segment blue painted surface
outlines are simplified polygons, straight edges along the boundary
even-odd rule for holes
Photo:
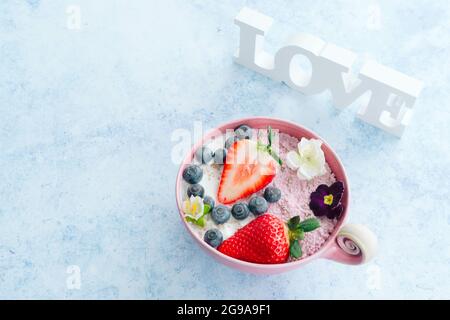
[[[450,54],[450,8],[447,1],[282,1],[150,1],[1,1],[0,9],[0,298],[297,298],[450,298],[450,217],[449,200],[450,152],[449,148]],[[231,119],[254,115],[276,116],[293,120],[316,131],[336,149],[348,170],[353,196],[350,221],[369,225],[379,236],[380,252],[372,264],[353,268],[320,259],[288,275],[258,276],[239,273],[218,264],[198,249],[180,224],[174,198],[174,182],[178,167],[171,162],[171,132],[178,128],[192,129],[194,120],[201,120],[208,129]],[[233,64],[231,58],[238,42],[238,29],[233,24],[233,18],[244,4],[272,16],[277,20],[268,36],[268,49],[275,50],[287,36],[298,31],[309,32],[425,81],[427,86],[416,106],[413,120],[402,139],[396,139],[355,119],[356,104],[339,114],[332,106],[329,94],[305,97],[284,86]],[[73,4],[81,8],[81,30],[67,29],[67,7]],[[81,288],[72,288],[67,268],[72,265],[80,267]]]

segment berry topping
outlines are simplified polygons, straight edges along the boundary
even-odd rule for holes
[[[226,159],[227,153],[226,149],[217,149],[214,154],[214,162],[217,164],[224,164]]]
[[[209,206],[211,210],[213,209],[215,205],[215,201],[212,197],[208,196],[204,196],[203,201],[204,204]]]
[[[233,137],[229,137],[225,142],[225,146],[224,144],[225,149],[227,149],[228,150],[234,143],[235,142],[239,140],[236,136],[231,136]]]
[[[191,184],[196,184],[201,181],[201,180],[203,176],[203,171],[201,167],[197,165],[188,165],[184,170],[182,175],[184,180],[188,183]]]
[[[221,244],[223,240],[223,236],[220,230],[216,229],[211,229],[207,231],[206,232],[204,236],[204,241],[214,248],[216,248]]]
[[[270,203],[274,203],[280,200],[281,196],[281,190],[275,187],[267,187],[264,192],[264,198]]]
[[[199,184],[193,184],[188,187],[187,192],[188,197],[194,196],[194,197],[198,196],[202,198],[203,198],[205,191],[203,187]]]
[[[195,154],[196,159],[200,162],[204,164],[208,164],[213,158],[214,157],[214,153],[208,147],[204,146],[199,148],[198,148]]]
[[[268,211],[268,204],[266,200],[263,197],[259,196],[254,196],[250,199],[248,207],[250,211],[255,215],[260,215]]]
[[[221,180],[219,186],[217,199],[222,203],[229,204],[249,196],[254,193],[262,189],[270,183],[275,178],[277,167],[277,163],[271,155],[254,140],[245,140],[238,141],[229,149],[223,170]]]
[[[235,129],[235,135],[240,139],[251,139],[252,137],[252,128],[245,124],[240,126]]]
[[[238,220],[242,220],[248,217],[250,212],[248,207],[246,203],[242,202],[241,202],[234,204],[231,210],[231,212],[234,218]]]
[[[321,226],[319,222],[316,218],[307,219],[301,222],[299,216],[290,219],[287,225],[278,217],[271,214],[265,214],[258,217],[240,229],[232,236],[223,242],[218,248],[220,252],[234,258],[254,263],[267,264],[275,264],[287,262],[289,256],[296,259],[302,257],[302,252],[300,242],[304,237],[304,233],[312,231]]]
[[[269,264],[285,263],[289,257],[289,238],[287,229],[284,222],[279,218],[271,214],[263,214],[240,229],[232,236],[223,242],[218,248],[220,252],[234,258],[254,263]]]
[[[219,205],[214,207],[211,213],[211,216],[213,220],[216,224],[223,224],[229,220],[231,216],[231,213],[229,208],[223,205]]]

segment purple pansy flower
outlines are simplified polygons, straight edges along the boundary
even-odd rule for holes
[[[329,186],[325,185],[319,185],[315,192],[311,193],[309,207],[313,211],[314,215],[319,217],[325,215],[330,219],[339,218],[343,211],[343,207],[341,201],[344,191],[344,186],[342,182],[338,181]]]

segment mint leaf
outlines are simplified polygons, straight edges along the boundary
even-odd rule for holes
[[[272,150],[271,148],[269,151],[268,149],[269,154],[276,160],[274,161],[277,161],[280,166],[283,164],[283,163],[280,157],[273,151]]]
[[[271,146],[272,142],[272,131],[270,126],[268,127],[269,133],[268,137],[269,143],[267,146],[259,141],[257,143],[257,150],[269,153],[269,155],[273,157],[276,162],[281,166],[283,163],[283,162],[279,156],[277,155],[275,151],[273,151]]]
[[[268,147],[270,148],[272,144],[272,130],[271,126],[268,126],[268,144],[269,142]]]
[[[294,258],[298,258],[302,256],[302,250],[298,240],[292,240],[290,244],[290,256]]]
[[[314,218],[309,218],[307,219],[306,219],[301,222],[300,221],[299,227],[305,232],[310,232],[320,227],[320,222],[318,219]]]
[[[208,214],[211,210],[211,206],[207,204],[204,204],[204,206],[203,215]]]
[[[289,230],[291,230],[292,231],[297,229],[300,222],[300,217],[298,216],[296,216],[292,218],[288,221],[288,226]]]
[[[259,141],[257,141],[257,149],[260,151],[265,151],[267,150],[267,146],[261,142]]]

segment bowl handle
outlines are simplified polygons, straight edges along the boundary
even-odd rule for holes
[[[354,265],[363,264],[368,262],[376,255],[377,249],[377,239],[374,233],[367,228],[366,226],[357,224],[347,224],[340,230],[332,246],[324,253],[324,258],[336,261],[340,263]]]

